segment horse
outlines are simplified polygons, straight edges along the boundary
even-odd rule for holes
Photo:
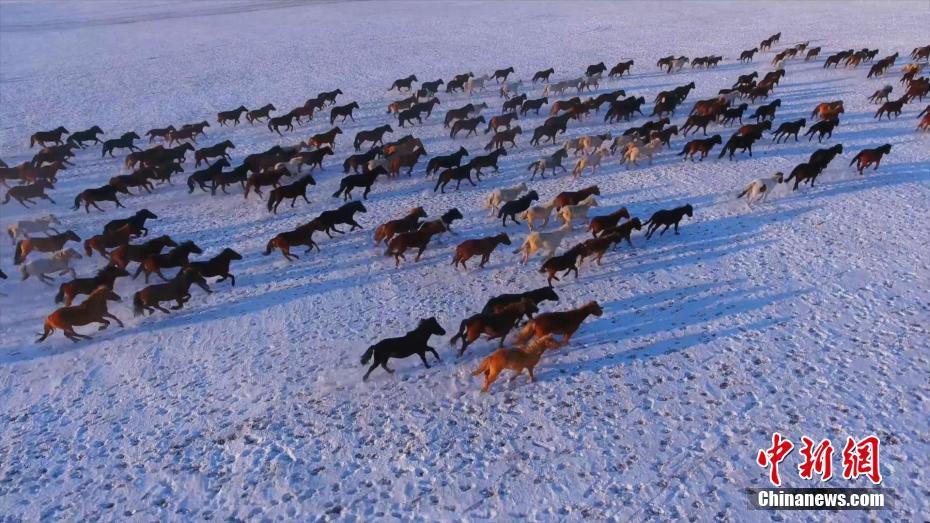
[[[856,164],[859,174],[862,175],[864,170],[873,164],[876,171],[880,165],[883,156],[890,153],[892,146],[889,144],[885,144],[877,148],[871,149],[864,149],[857,154],[852,160],[849,165]]]
[[[339,234],[344,234],[344,232],[334,227],[339,224],[346,224],[351,226],[350,231],[363,228],[354,219],[354,214],[359,212],[363,213],[367,213],[365,206],[359,201],[351,201],[336,209],[322,212],[315,220],[320,224],[320,230],[326,233],[328,237],[332,238],[331,232],[335,232]]]
[[[16,243],[14,255],[14,264],[19,265],[26,259],[31,252],[53,252],[61,250],[69,241],[81,242],[81,238],[76,233],[71,230],[46,237],[28,237]]]
[[[152,273],[156,274],[164,281],[168,281],[160,269],[179,267],[183,269],[189,265],[189,257],[191,253],[198,254],[202,254],[202,249],[193,242],[188,240],[183,242],[166,253],[162,254],[151,254],[141,262],[133,276],[133,279],[137,278],[141,273],[145,272],[145,282],[148,283],[149,277]]]
[[[563,334],[562,345],[567,344],[586,318],[591,315],[599,317],[603,315],[603,310],[596,301],[591,301],[576,309],[567,311],[543,313],[538,315],[528,323],[518,334],[516,339],[518,343],[525,343],[534,337],[541,338],[550,334]]]
[[[91,205],[101,211],[105,210],[96,204],[97,202],[104,201],[111,201],[115,203],[117,208],[126,208],[117,198],[117,193],[130,194],[127,188],[123,186],[115,186],[108,184],[100,187],[87,189],[78,194],[75,198],[72,210],[78,210],[83,202],[87,214]]]
[[[567,172],[567,169],[562,165],[562,161],[569,155],[565,147],[563,147],[558,149],[550,155],[544,158],[534,161],[528,166],[527,170],[532,170],[531,181],[535,178],[536,174],[540,173],[543,179],[545,176],[545,172],[548,168],[552,170],[552,175],[555,177],[557,168],[561,168],[563,172]]]
[[[479,124],[486,123],[486,119],[482,116],[476,116],[478,117],[456,120],[452,125],[450,135],[451,138],[455,138],[459,131],[466,130],[467,132],[465,136],[466,138],[472,134],[478,135],[477,128]]]
[[[463,157],[468,156],[468,152],[464,147],[460,147],[456,152],[448,155],[436,156],[428,161],[426,171],[427,176],[433,173],[437,172],[441,169],[447,169],[460,166]]]
[[[292,230],[277,234],[266,244],[266,249],[263,253],[265,256],[270,255],[274,249],[280,249],[286,260],[299,259],[299,256],[290,252],[290,247],[294,246],[303,245],[307,246],[305,253],[310,253],[314,247],[319,251],[319,247],[313,239],[312,236],[315,231],[321,230],[319,221],[313,220]]]
[[[536,83],[539,81],[541,81],[548,84],[550,76],[554,73],[554,68],[549,68],[547,69],[538,71],[533,75],[532,79],[532,83]]]
[[[235,286],[235,277],[229,271],[231,261],[236,260],[242,260],[242,255],[230,248],[224,248],[219,254],[205,261],[195,261],[190,263],[189,267],[197,272],[205,278],[219,276],[220,278],[217,283],[230,279],[232,286]]]
[[[44,341],[57,329],[62,330],[65,336],[75,342],[85,339],[90,339],[90,336],[80,334],[74,331],[74,327],[86,325],[90,323],[101,323],[100,331],[106,329],[111,323],[105,318],[112,318],[120,327],[124,327],[123,323],[115,316],[108,311],[107,301],[121,301],[120,297],[109,288],[102,286],[91,292],[86,300],[79,305],[60,308],[47,317],[44,323],[44,333],[37,339],[36,343]]]
[[[235,109],[227,111],[222,111],[217,113],[217,121],[221,126],[225,126],[228,122],[232,121],[236,125],[240,124],[240,119],[243,113],[247,113],[248,109],[244,106],[241,105]]]
[[[261,191],[261,187],[268,186],[278,187],[280,184],[280,180],[284,175],[289,174],[288,170],[284,168],[277,168],[272,170],[255,172],[247,178],[245,187],[244,198],[247,199],[250,192],[253,187],[258,197],[264,197]]]
[[[86,130],[76,132],[70,135],[68,139],[68,143],[75,144],[82,149],[85,149],[84,142],[92,141],[96,144],[101,144],[102,142],[98,139],[97,135],[101,134],[105,134],[100,127],[95,125]]]
[[[110,261],[113,265],[122,269],[126,268],[130,262],[142,262],[151,255],[158,254],[166,247],[176,247],[177,245],[168,235],[164,235],[151,239],[140,245],[134,245],[130,244],[119,246],[110,252]]]
[[[663,210],[657,211],[642,225],[647,226],[646,239],[650,238],[658,228],[664,225],[664,229],[660,232],[660,236],[664,234],[671,226],[674,226],[674,233],[678,235],[679,223],[684,216],[693,217],[693,207],[689,204],[670,210]]]
[[[147,235],[148,229],[144,226],[147,219],[156,219],[159,217],[147,209],[143,209],[128,217],[129,218],[112,220],[105,225],[103,229],[105,233],[117,230],[126,225],[130,225],[135,229],[141,231],[143,236]]]
[[[44,147],[48,143],[54,143],[59,145],[63,145],[62,136],[70,133],[64,126],[60,126],[55,129],[50,131],[42,131],[34,133],[30,138],[30,148],[34,147],[37,143]]]
[[[592,236],[596,237],[605,230],[611,228],[616,227],[619,222],[619,220],[624,218],[629,219],[630,215],[626,207],[622,207],[617,210],[606,215],[598,216],[592,218],[588,226],[587,231],[591,232]]]
[[[875,114],[875,117],[881,120],[882,116],[886,115],[890,121],[892,113],[896,117],[900,116],[903,107],[908,101],[908,96],[906,95],[895,101],[885,101]]]
[[[575,205],[593,195],[600,196],[600,188],[596,185],[592,185],[577,191],[565,191],[558,194],[553,200],[554,207],[557,211],[566,205]]]
[[[7,231],[10,237],[11,241],[15,244],[18,237],[22,236],[27,239],[30,233],[40,232],[47,233],[49,230],[58,235],[58,231],[51,225],[60,225],[61,223],[55,215],[50,214],[45,216],[31,220],[21,220],[8,227]]]
[[[513,252],[514,254],[523,253],[521,263],[526,264],[531,256],[537,252],[544,249],[547,251],[547,257],[553,257],[556,251],[564,238],[568,236],[571,232],[568,227],[564,226],[556,230],[548,232],[534,231],[527,236],[521,246]]]
[[[429,368],[425,355],[427,351],[435,355],[437,362],[440,358],[436,350],[427,344],[431,335],[446,335],[445,331],[434,317],[430,317],[419,322],[416,328],[399,337],[384,339],[367,348],[361,359],[361,365],[367,365],[373,358],[373,362],[363,377],[363,381],[367,381],[370,374],[379,366],[391,374],[395,371],[387,366],[389,358],[405,358],[415,354],[419,355],[425,367]]]
[[[564,271],[563,278],[574,271],[576,280],[578,276],[577,258],[585,253],[582,243],[571,248],[561,255],[552,256],[546,259],[538,272],[548,274],[547,283],[551,288],[553,280],[560,281],[557,275],[558,271]]]
[[[308,185],[316,185],[314,178],[309,174],[304,176],[294,183],[274,188],[270,193],[268,198],[267,207],[270,212],[277,213],[277,208],[284,199],[291,198],[291,207],[293,208],[296,202],[297,198],[302,197],[306,203],[310,203],[306,196],[306,190]]]
[[[434,188],[434,192],[440,190],[444,195],[444,188],[452,181],[456,181],[456,190],[458,191],[460,188],[461,181],[466,180],[473,186],[477,185],[471,180],[471,167],[467,163],[466,165],[449,168],[440,173],[437,178],[437,182]]]
[[[149,143],[154,143],[155,138],[161,138],[165,141],[169,135],[177,129],[172,125],[170,125],[164,128],[157,128],[151,129],[144,134],[149,137]]]
[[[393,129],[390,125],[386,124],[370,130],[364,130],[357,133],[353,143],[355,150],[359,151],[362,145],[368,142],[372,142],[372,145],[381,144],[383,145],[383,137],[385,133],[393,133]]]
[[[512,66],[504,69],[499,69],[494,72],[491,77],[493,79],[498,83],[502,81],[506,81],[509,75],[514,72],[514,68]]]
[[[134,316],[139,316],[146,312],[152,314],[156,309],[165,313],[171,312],[159,304],[165,301],[176,301],[176,305],[171,307],[172,310],[179,310],[191,298],[190,287],[195,283],[208,294],[213,292],[202,275],[192,268],[184,268],[170,281],[166,283],[150,285],[135,293],[133,297],[133,306]]]
[[[31,204],[35,203],[32,199],[39,198],[47,200],[53,204],[57,203],[52,198],[45,193],[46,189],[54,189],[54,185],[50,180],[40,179],[33,184],[19,186],[9,189],[2,204],[5,204],[14,199],[19,202],[22,206],[28,208],[27,202]]]
[[[685,156],[684,160],[690,158],[693,163],[695,155],[699,153],[701,154],[699,161],[703,161],[715,144],[722,144],[722,138],[719,134],[707,139],[697,139],[688,142],[677,156]]]
[[[212,182],[216,176],[222,173],[222,168],[231,166],[225,158],[221,158],[213,164],[204,169],[196,171],[189,176],[187,180],[187,185],[189,189],[189,194],[194,192],[195,184],[199,186],[202,191],[207,192],[206,182]]]
[[[825,169],[825,165],[808,162],[799,164],[793,169],[788,178],[783,181],[787,183],[794,179],[795,181],[792,191],[797,190],[801,182],[809,182],[812,188],[815,186],[815,180]]]
[[[767,197],[777,185],[784,182],[784,177],[782,172],[778,172],[773,176],[754,180],[748,184],[737,196],[737,200],[745,196],[747,199],[747,207],[751,210],[753,202],[757,201],[764,202]]]
[[[635,217],[621,224],[605,229],[601,232],[601,236],[609,235],[618,236],[617,243],[621,240],[625,240],[630,247],[634,247],[631,241],[631,235],[633,230],[641,230],[642,226],[642,223],[638,217]]]
[[[500,348],[482,361],[476,371],[472,372],[472,376],[486,375],[482,392],[488,392],[491,384],[494,383],[503,369],[512,369],[516,373],[511,377],[511,381],[522,374],[525,368],[531,382],[535,382],[534,369],[545,351],[561,347],[562,343],[556,341],[552,335],[547,335],[534,340],[522,349],[510,349]]]
[[[276,132],[279,136],[283,136],[280,130],[281,127],[284,127],[286,131],[293,131],[293,122],[297,116],[292,111],[284,115],[273,117],[269,117],[267,127],[270,131]]]
[[[805,136],[809,136],[809,142],[812,141],[814,133],[818,135],[818,143],[821,143],[825,135],[828,139],[832,137],[832,132],[839,123],[839,118],[832,118],[834,119],[820,121],[812,125],[805,134]]]
[[[500,233],[493,236],[483,238],[467,240],[460,243],[456,248],[452,264],[456,269],[460,263],[463,269],[467,269],[466,263],[472,256],[481,255],[481,261],[478,268],[483,268],[488,261],[491,254],[499,244],[507,245],[511,245],[511,241],[509,237],[506,233]]]
[[[449,345],[453,345],[461,338],[462,345],[457,354],[461,358],[469,345],[477,340],[483,333],[490,340],[499,339],[499,347],[503,347],[507,336],[516,326],[519,320],[525,315],[537,313],[538,309],[533,300],[523,299],[502,307],[498,313],[477,313],[463,320],[456,334],[450,338]]]
[[[217,157],[223,157],[230,161],[232,157],[228,154],[227,149],[235,149],[234,145],[229,139],[211,146],[199,149],[195,151],[195,167],[199,167],[202,162],[207,162],[207,159]]]
[[[269,103],[261,107],[261,108],[249,111],[246,114],[246,119],[250,124],[254,124],[255,121],[261,121],[262,118],[269,118],[270,112],[276,110],[275,106]]]
[[[343,123],[347,118],[351,118],[354,123],[353,110],[360,108],[357,102],[354,101],[346,105],[334,107],[331,111],[330,118],[331,126],[337,118],[341,116]]]
[[[130,224],[126,224],[121,228],[96,235],[84,241],[84,248],[87,256],[91,256],[94,249],[105,258],[109,257],[106,248],[113,248],[127,244],[132,238],[140,236],[141,232]]]
[[[60,285],[59,290],[55,297],[55,303],[63,303],[67,306],[71,306],[75,297],[82,294],[90,294],[101,286],[111,290],[114,286],[116,278],[129,276],[128,272],[120,268],[113,265],[106,265],[92,277],[88,278],[76,278]]]
[[[83,258],[73,249],[69,248],[56,251],[50,258],[41,258],[28,263],[22,264],[20,268],[22,279],[25,280],[30,276],[37,276],[42,282],[50,285],[52,280],[46,275],[49,273],[58,273],[62,275],[70,273],[73,278],[77,275],[71,265],[71,260]]]
[[[318,149],[325,145],[329,146],[332,149],[334,149],[335,143],[335,139],[338,134],[342,134],[342,130],[338,127],[334,127],[326,132],[313,135],[305,143],[306,147]]]
[[[615,78],[613,77],[621,78],[625,74],[631,74],[631,69],[634,64],[634,60],[629,60],[624,62],[620,62],[613,66],[608,73],[608,78]]]
[[[797,143],[798,139],[798,135],[800,130],[806,126],[806,119],[802,119],[788,122],[783,122],[773,133],[773,141],[776,143],[780,143],[782,139],[786,140],[793,134]]]
[[[126,132],[118,138],[104,141],[102,145],[102,157],[109,153],[112,158],[113,156],[113,150],[120,148],[127,148],[133,151],[141,151],[141,149],[134,144],[134,140],[141,138],[134,132]]]
[[[505,228],[508,216],[515,224],[521,223],[516,219],[516,215],[525,211],[530,207],[533,201],[537,201],[539,197],[536,191],[530,191],[515,200],[508,201],[501,206],[498,212],[498,218],[502,219],[502,224]]]
[[[412,83],[418,81],[416,75],[411,75],[407,77],[395,80],[392,84],[388,91],[392,90],[397,89],[398,92],[405,91],[410,91],[412,88]]]
[[[540,110],[544,105],[548,104],[548,97],[541,97],[543,98],[523,101],[520,107],[520,112],[521,116],[526,115],[526,113],[530,111],[534,111],[537,116]]]
[[[474,158],[467,164],[470,169],[474,169],[476,173],[476,176],[480,182],[481,169],[492,167],[494,168],[495,172],[499,172],[498,166],[497,164],[500,156],[506,156],[507,154],[506,149],[500,148],[486,155],[481,156],[477,156]]]
[[[516,136],[522,134],[522,129],[519,125],[510,129],[496,133],[486,146],[484,149],[488,151],[504,148],[505,143],[510,143],[512,148],[515,147],[515,142]]]
[[[407,261],[404,254],[407,249],[417,247],[418,251],[414,261],[418,262],[432,237],[448,230],[447,226],[440,220],[424,223],[420,228],[414,231],[406,232],[397,234],[388,242],[388,246],[384,254],[386,256],[394,256],[395,260],[395,267],[399,266],[401,260]]]
[[[374,238],[376,247],[383,241],[387,244],[395,235],[400,233],[409,232],[416,229],[419,224],[419,220],[428,216],[423,207],[416,207],[409,210],[407,214],[403,217],[386,222],[380,225],[375,229]]]
[[[752,144],[759,139],[762,134],[759,133],[744,135],[737,133],[733,134],[722,148],[718,158],[723,158],[728,152],[730,161],[734,160],[734,155],[737,149],[749,152],[749,156],[752,157]]]

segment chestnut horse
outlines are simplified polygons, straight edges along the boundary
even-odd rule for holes
[[[383,241],[387,243],[397,234],[411,231],[416,229],[419,224],[420,219],[428,216],[423,207],[418,206],[409,210],[407,214],[401,218],[392,220],[380,225],[375,229],[374,238],[376,247]]]
[[[545,351],[561,347],[562,343],[557,341],[552,335],[548,334],[533,341],[521,349],[510,349],[500,348],[482,361],[477,370],[472,372],[472,376],[486,375],[482,392],[488,392],[490,386],[498,377],[503,369],[512,369],[516,373],[511,377],[511,381],[522,374],[525,368],[531,382],[535,382],[534,369],[540,360],[542,355]]]
[[[46,237],[28,237],[16,243],[14,255],[14,264],[19,265],[24,262],[27,257],[32,251],[43,252],[55,252],[61,250],[68,241],[80,242],[81,238],[70,229],[65,232]]]
[[[596,301],[592,301],[577,309],[561,312],[551,312],[538,315],[521,330],[517,337],[517,343],[525,343],[534,337],[541,337],[551,334],[563,334],[562,345],[567,344],[572,336],[589,315],[602,316],[603,311]]]
[[[511,245],[511,241],[509,237],[506,233],[499,233],[498,235],[477,239],[472,239],[461,242],[457,247],[454,255],[452,264],[457,268],[460,263],[463,269],[467,269],[466,263],[472,256],[481,255],[481,261],[478,268],[483,268],[488,261],[491,254],[499,244]]]
[[[489,340],[500,339],[499,346],[503,347],[507,336],[516,326],[519,320],[525,315],[530,315],[539,311],[533,300],[524,298],[519,301],[511,303],[501,308],[500,312],[492,313],[481,313],[475,314],[463,320],[458,331],[449,341],[450,345],[454,345],[458,339],[462,339],[462,345],[458,352],[459,357],[463,355],[468,346],[480,338],[483,333]]]
[[[90,339],[90,336],[76,333],[73,327],[86,325],[90,323],[101,323],[100,331],[106,329],[111,323],[104,318],[112,318],[120,327],[124,327],[123,323],[115,316],[108,312],[107,301],[122,301],[120,297],[109,288],[102,286],[92,292],[86,300],[77,306],[68,306],[60,308],[47,317],[44,323],[44,333],[37,339],[36,343],[44,341],[57,329],[61,329],[66,337],[75,342],[85,339]]]

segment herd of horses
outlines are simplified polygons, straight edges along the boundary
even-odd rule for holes
[[[334,196],[345,203],[268,240],[264,255],[279,251],[288,262],[300,258],[291,248],[320,249],[314,234],[346,234],[364,227],[356,220],[379,177],[390,179],[412,171],[428,153],[422,141],[411,134],[385,142],[395,129],[424,123],[442,103],[438,91],[471,95],[496,89],[503,100],[501,114],[487,117],[488,101],[447,108],[443,121],[452,142],[470,136],[491,135],[483,154],[472,155],[465,147],[427,159],[426,176],[437,175],[434,191],[459,190],[463,180],[474,186],[527,134],[529,145],[555,144],[571,123],[589,118],[606,106],[604,121],[611,124],[643,116],[646,99],[618,89],[582,99],[603,82],[632,74],[633,59],[608,67],[603,63],[589,65],[579,77],[553,82],[554,67],[536,72],[529,82],[511,81],[513,66],[478,77],[471,72],[420,83],[415,74],[394,81],[389,88],[409,95],[388,105],[389,123],[356,133],[343,164],[343,177]],[[272,103],[250,111],[245,105],[215,115],[219,127],[261,123],[279,136],[311,122],[328,107],[330,128],[294,145],[278,145],[247,156],[234,168],[230,139],[206,147],[196,147],[211,126],[208,120],[148,130],[148,149],[135,145],[140,136],[130,131],[105,141],[99,126],[71,133],[64,127],[33,133],[28,146],[42,148],[32,159],[10,167],[0,159],[0,182],[9,188],[3,203],[15,200],[26,208],[41,199],[56,203],[49,195],[80,149],[99,144],[104,157],[126,149],[123,165],[132,173],[112,177],[106,185],[84,189],[74,199],[72,209],[103,210],[102,202],[124,207],[118,196],[153,192],[184,171],[188,153],[193,153],[194,170],[186,179],[190,194],[199,189],[213,196],[239,185],[246,200],[253,191],[274,214],[285,201],[293,208],[316,182],[311,173],[335,153],[341,123],[353,119],[358,102],[336,105],[341,89],[321,93],[282,115]],[[508,368],[534,379],[533,370],[545,351],[565,346],[587,317],[604,314],[596,300],[574,309],[540,313],[541,303],[560,300],[552,285],[571,274],[578,278],[578,266],[589,257],[599,265],[603,256],[643,228],[645,240],[670,230],[679,235],[679,223],[695,211],[691,205],[657,210],[645,221],[623,209],[589,217],[600,193],[598,185],[560,193],[546,203],[524,182],[515,187],[498,187],[487,196],[487,208],[506,230],[509,222],[528,225],[529,234],[517,250],[525,264],[536,251],[547,254],[539,270],[547,279],[547,285],[530,291],[491,297],[480,313],[465,318],[449,342],[460,343],[459,356],[480,337],[499,340],[499,349],[482,361],[474,375],[485,375],[484,391]],[[51,286],[50,274],[71,274],[73,279],[60,285],[54,301],[65,305],[46,317],[41,342],[58,329],[75,342],[89,337],[74,328],[98,323],[100,331],[120,320],[108,310],[108,303],[122,299],[114,290],[118,278],[161,279],[132,294],[135,315],[181,309],[192,297],[192,286],[211,294],[210,277],[236,284],[230,266],[243,256],[229,247],[207,260],[190,259],[204,252],[195,242],[150,234],[146,223],[159,217],[144,208],[127,217],[109,221],[99,233],[84,240],[52,215],[15,223],[8,229],[23,279],[35,276]],[[650,120],[622,131],[566,139],[556,151],[529,164],[530,180],[569,171],[561,164],[575,158],[574,178],[596,170],[614,155],[629,169],[669,148],[674,137],[702,133],[685,141],[678,156],[702,162],[720,144],[718,159],[748,153],[767,133],[776,144],[798,139],[803,128],[808,140],[829,141],[845,110],[843,100],[826,101],[814,107],[810,117],[774,124],[782,99],[772,98],[790,59],[815,60],[822,50],[801,42],[775,53],[771,72],[743,74],[715,96],[695,103],[680,127],[670,123],[695,86],[694,81],[657,94]],[[398,266],[410,250],[418,262],[433,239],[449,231],[462,214],[456,207],[431,221],[421,206],[375,227],[374,240]],[[427,352],[439,361],[438,351],[428,345],[429,337],[447,334],[435,318],[427,318],[401,337],[382,340],[367,349],[360,361],[369,367],[365,379],[379,366],[392,373],[387,360],[418,354],[427,368]],[[903,95],[892,100],[893,86],[887,85],[868,98],[878,106],[875,119],[899,117],[908,104],[930,95],[930,79],[920,74],[930,59],[930,45],[914,49],[902,71]],[[754,180],[737,195],[751,205],[767,198],[778,183],[811,184],[843,150],[842,143],[819,149],[789,173]],[[453,249],[452,266],[465,270],[473,257],[482,269],[498,247],[512,245],[511,234],[502,232],[461,242]],[[884,75],[898,60],[898,52],[877,60],[878,50],[841,51],[825,59],[824,68],[872,63],[869,78]],[[688,57],[670,55],[655,64],[670,74],[685,67],[716,68],[723,56]],[[858,152],[850,161],[861,175],[869,167],[877,169],[891,148],[889,143]],[[101,257],[107,263],[92,276],[77,278],[71,264],[82,255],[67,244],[83,242],[84,257]],[[780,32],[739,54],[739,61],[748,64],[780,42]],[[517,123],[549,105],[544,123],[527,132]],[[559,252],[579,221],[592,236]],[[725,142],[720,134],[706,135],[708,126],[739,126]],[[930,130],[930,105],[918,114],[919,130]],[[537,83],[544,85],[541,98],[527,96]],[[505,340],[512,331],[517,348],[505,348]],[[49,254],[47,258],[28,259],[33,252]],[[749,104],[763,100],[748,117]],[[546,231],[551,218],[562,225]],[[361,189],[359,200],[351,192]]]

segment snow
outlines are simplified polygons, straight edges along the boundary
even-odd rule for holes
[[[10,244],[0,240],[0,264],[11,278],[0,285],[0,514],[15,519],[255,519],[578,520],[830,518],[828,513],[752,512],[743,489],[768,485],[754,457],[778,430],[798,444],[802,435],[841,442],[875,433],[882,438],[883,487],[893,489],[894,508],[878,517],[908,521],[928,518],[930,370],[928,362],[930,150],[927,135],[914,132],[919,103],[908,104],[899,120],[876,122],[866,96],[890,82],[899,94],[898,71],[912,47],[925,44],[928,11],[922,3],[802,3],[272,2],[99,2],[0,4],[0,155],[10,166],[30,158],[28,135],[62,125],[73,131],[100,124],[110,139],[124,132],[209,119],[219,110],[274,103],[281,113],[322,91],[340,88],[361,106],[310,192],[311,201],[272,217],[258,199],[187,192],[183,174],[151,195],[122,198],[131,212],[146,206],[160,217],[148,225],[153,233],[197,241],[207,258],[230,246],[246,257],[232,266],[238,285],[214,284],[210,296],[197,289],[185,310],[135,319],[127,302],[142,281],[118,280],[116,290],[125,300],[110,309],[124,322],[75,345],[58,334],[40,346],[32,341],[53,308],[54,289],[35,280],[17,281]],[[366,384],[357,358],[374,341],[411,330],[418,319],[434,315],[450,333],[492,295],[540,287],[539,257],[523,268],[513,253],[527,230],[510,225],[513,247],[496,251],[485,270],[456,271],[449,265],[455,243],[501,230],[482,208],[488,191],[529,179],[525,166],[556,148],[531,148],[527,134],[479,186],[434,195],[420,165],[411,178],[377,182],[361,220],[366,230],[320,241],[321,251],[292,262],[260,254],[270,237],[339,204],[333,193],[355,132],[385,123],[390,82],[414,72],[421,81],[513,66],[519,79],[553,66],[553,81],[578,76],[590,63],[636,60],[632,77],[602,83],[599,92],[620,88],[651,101],[657,91],[696,81],[685,108],[731,84],[740,73],[769,71],[772,53],[760,53],[752,64],[735,63],[737,53],[778,30],[784,34],[774,51],[805,40],[824,49],[818,62],[791,61],[773,96],[784,100],[775,122],[804,118],[817,102],[843,98],[847,110],[832,140],[846,148],[812,188],[779,191],[751,211],[734,196],[748,181],[803,162],[817,144],[763,141],[752,159],[680,162],[681,136],[652,164],[628,170],[611,158],[593,179],[562,176],[530,183],[543,199],[597,182],[602,192],[595,215],[626,206],[635,217],[690,202],[696,210],[677,236],[633,237],[634,246],[609,253],[601,267],[584,264],[579,277],[555,286],[562,300],[543,309],[560,311],[596,298],[606,314],[586,321],[567,348],[543,356],[535,382],[499,380],[486,395],[470,373],[494,347],[481,340],[458,361],[444,339],[432,338],[443,360],[428,371],[417,358],[392,361],[394,376],[377,370]],[[125,212],[70,211],[72,196],[121,172],[121,159],[104,159],[91,147],[60,178],[50,202],[26,211],[14,202],[0,208],[0,224],[53,212],[85,239]],[[395,266],[370,240],[374,227],[418,204],[434,218],[454,205],[466,216],[418,262]],[[209,127],[204,146],[230,138],[235,161],[278,143],[289,144],[330,127],[319,118],[281,139],[262,126]],[[413,131],[433,157],[465,146],[474,157],[489,137],[451,140],[440,123],[446,110],[468,102],[466,95],[442,95],[438,113]],[[867,47],[903,56],[885,78],[865,80],[867,68],[822,70],[822,59],[835,50]],[[660,73],[654,60],[671,53],[688,56],[719,54],[726,58],[717,69]],[[847,164],[857,150],[893,143],[879,171],[860,176]],[[568,137],[607,131],[601,115],[569,125]],[[786,486],[815,486],[796,475],[797,451],[782,466]],[[97,257],[78,261],[79,274],[91,275],[103,262]],[[528,132],[543,119],[532,115],[519,123]],[[834,478],[828,486],[869,486]],[[492,90],[473,100],[500,103]]]

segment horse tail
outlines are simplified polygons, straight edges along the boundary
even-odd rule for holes
[[[530,320],[519,332],[516,337],[516,343],[522,344],[528,342],[532,337],[535,331],[535,320]]]
[[[274,247],[275,239],[276,238],[272,238],[268,243],[267,242],[266,249],[263,254],[266,256],[270,255]]]
[[[36,139],[35,135],[34,135],[30,137],[30,148],[34,147],[35,143],[36,143]]]
[[[23,245],[26,240],[21,240],[16,243],[14,254],[14,265],[18,265],[22,263],[23,259]]]
[[[194,190],[194,178],[192,174],[187,180],[187,185],[189,189],[189,193],[192,193]]]
[[[92,238],[84,241],[84,249],[87,256],[91,256],[92,254]]]
[[[7,230],[8,233],[11,239],[11,241],[15,242],[16,241],[15,237],[14,226],[10,226]]]
[[[477,376],[486,372],[489,370],[490,362],[490,357],[486,357],[481,363],[478,368],[478,369],[471,373],[472,376]]]
[[[384,225],[382,224],[375,229],[374,235],[374,239],[377,245],[383,240],[386,233]]]
[[[365,366],[371,359],[373,355],[376,347],[372,345],[365,351],[361,358],[360,363]]]
[[[862,154],[862,152],[861,152],[856,155],[853,158],[849,165],[851,166],[858,161]]]
[[[64,300],[65,287],[66,283],[64,283],[60,285],[59,290],[55,297],[55,303],[62,303]]]
[[[141,294],[142,291],[139,291],[134,294],[133,299],[133,310],[134,316],[139,316],[143,314],[143,302]]]
[[[453,345],[460,339],[464,336],[467,329],[467,320],[463,320],[460,325],[458,332],[449,340],[449,345]]]
[[[747,187],[746,189],[739,194],[738,193],[737,199],[739,199],[746,195],[750,191],[751,187]]]
[[[686,154],[688,149],[686,145],[679,154],[678,152],[676,156],[682,156]]]
[[[75,197],[74,201],[74,205],[71,210],[78,210],[80,206],[81,194],[80,194]]]

